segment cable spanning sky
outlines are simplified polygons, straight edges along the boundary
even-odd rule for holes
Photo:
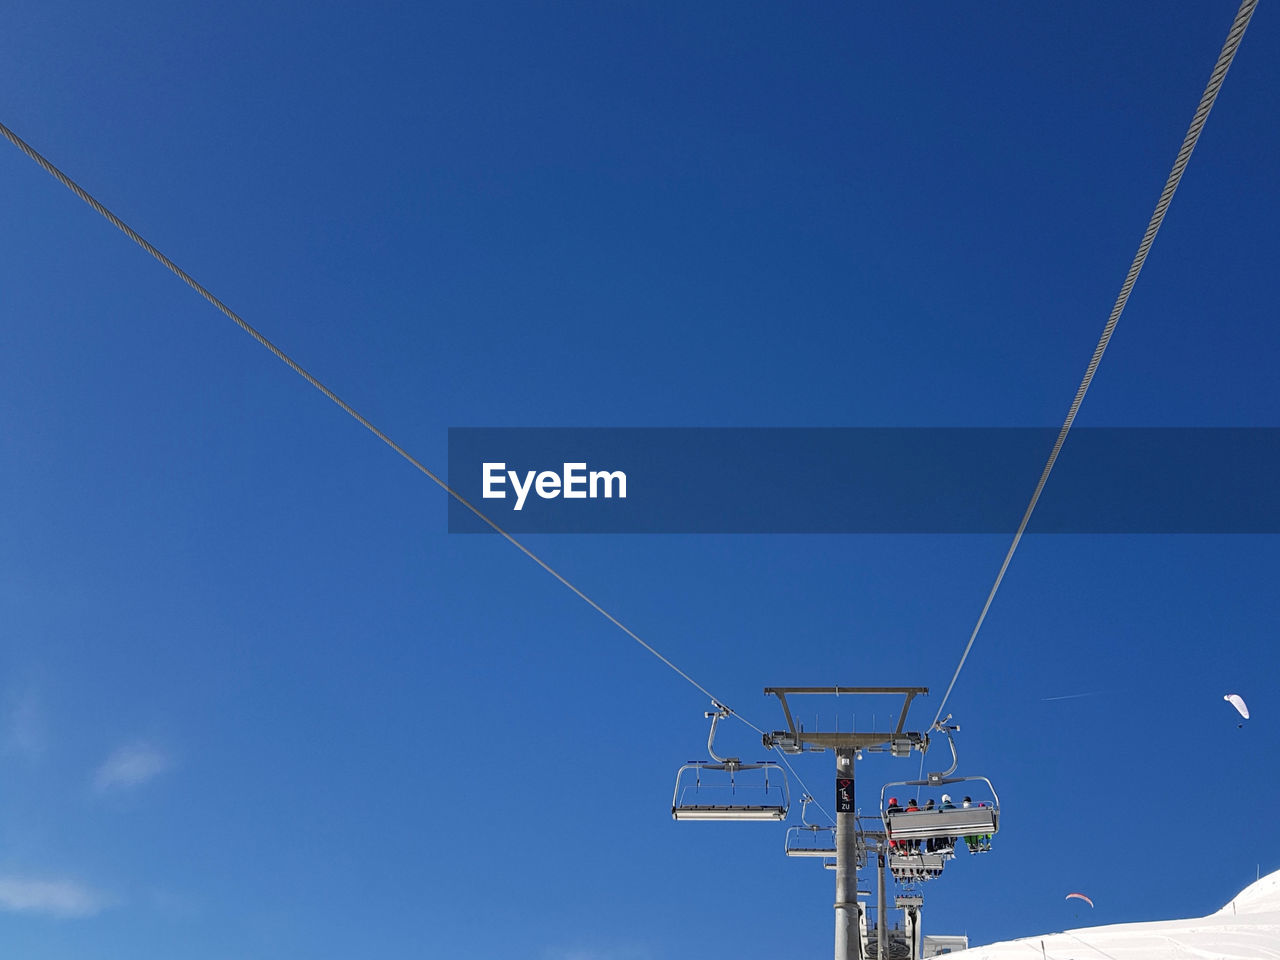
[[[443,471],[451,426],[1056,426],[1061,423],[1236,10],[1234,5],[952,9],[940,4],[890,10],[724,5],[331,5],[16,4],[0,41],[0,119],[425,464]],[[448,534],[444,495],[8,144],[0,152],[0,408],[5,426],[0,476],[0,952],[23,957],[528,956],[543,958],[824,955],[831,947],[831,874],[783,855],[780,825],[672,823],[668,810],[676,768],[705,751],[707,699],[495,536]],[[1208,914],[1280,857],[1280,830],[1264,814],[1276,785],[1275,537],[1031,535],[1022,544],[952,696],[961,772],[991,777],[1004,805],[992,856],[960,858],[924,889],[926,933],[967,933],[975,944],[1079,925],[1062,894],[1087,891],[1099,924]],[[929,685],[912,722],[929,723],[1005,553],[1008,535],[531,535],[531,549],[758,727],[784,725],[766,685]],[[1080,415],[1077,426],[1278,426],[1275,366],[1277,22],[1266,4],[1256,15]],[[870,812],[884,783],[917,775],[916,757],[858,764],[857,805]],[[824,804],[832,795],[830,754],[793,761]],[[759,733],[726,724],[716,749],[757,760]],[[885,724],[831,701],[813,723]],[[1199,824],[1224,808],[1239,812],[1222,836]],[[1252,718],[1239,728],[1228,692],[1246,697]]]

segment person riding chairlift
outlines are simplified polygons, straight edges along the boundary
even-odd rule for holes
[[[898,803],[897,797],[890,797],[888,801],[888,805],[885,812],[890,815],[903,812],[902,808]],[[889,838],[889,845],[892,852],[897,852],[897,849],[900,845],[899,841]]]
[[[904,845],[909,852],[914,853],[919,852],[921,842],[917,839],[904,841]],[[919,812],[920,808],[917,805],[917,800],[911,797],[904,812]]]
[[[934,853],[936,845],[935,838],[930,837],[925,839],[924,844],[924,850],[928,853]],[[934,800],[931,798],[926,801],[923,812],[933,812],[935,808]]]
[[[980,852],[981,837],[978,835],[966,835],[963,838],[967,845],[970,853],[975,853]],[[962,803],[962,808],[965,809],[971,808],[973,804],[970,796],[964,796]]]
[[[948,853],[954,853],[954,848],[957,838],[955,837],[949,837],[944,839],[939,839],[935,844],[936,848]],[[943,794],[941,800],[939,809],[943,811],[956,809],[949,794]]]

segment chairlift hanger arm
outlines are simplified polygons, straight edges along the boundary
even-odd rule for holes
[[[714,752],[713,744],[719,720],[729,716],[730,712],[727,708],[713,701],[716,710],[706,712],[705,716],[711,719],[711,724],[707,744],[708,754],[717,762],[723,764],[734,764],[738,763],[738,758],[722,758]]]
[[[946,734],[952,757],[952,765],[946,770],[938,773],[930,772],[928,776],[928,783],[935,786],[944,783],[955,771],[958,765],[958,759],[952,731],[958,730],[958,726],[947,726],[935,724],[935,728]]]

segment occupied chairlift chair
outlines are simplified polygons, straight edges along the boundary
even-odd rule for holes
[[[789,786],[784,770],[778,763],[770,761],[743,763],[740,759],[719,757],[714,751],[713,742],[719,720],[729,717],[731,711],[713,700],[714,709],[703,714],[712,721],[706,747],[712,761],[689,761],[678,770],[672,802],[672,817],[676,820],[741,820],[780,821],[787,818],[790,803]],[[716,776],[721,782],[702,782],[707,772],[728,774],[727,782]],[[737,802],[740,790],[749,796],[755,794],[760,802],[750,803]],[[752,772],[753,776],[739,780],[739,773]],[[721,802],[706,802],[724,797]]]
[[[881,793],[881,811],[887,834],[894,841],[944,840],[957,837],[994,835],[999,829],[999,799],[990,780],[985,777],[951,777],[958,764],[952,732],[958,730],[958,726],[944,726],[940,724],[937,728],[947,734],[953,761],[949,770],[939,773],[929,773],[926,780],[902,781],[886,784]],[[935,787],[971,781],[980,781],[985,783],[992,799],[990,805],[976,805],[964,808],[887,812],[886,797],[892,787],[931,786]],[[922,855],[911,854],[912,861]]]
[[[889,868],[895,880],[904,883],[929,880],[940,876],[946,860],[951,858],[941,853],[892,853],[889,857]]]

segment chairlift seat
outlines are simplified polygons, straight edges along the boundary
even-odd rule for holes
[[[837,856],[835,848],[788,848],[785,852],[786,856],[794,857],[831,858]]]
[[[786,806],[776,805],[692,804],[677,804],[672,807],[672,818],[678,820],[784,820],[788,813]]]

